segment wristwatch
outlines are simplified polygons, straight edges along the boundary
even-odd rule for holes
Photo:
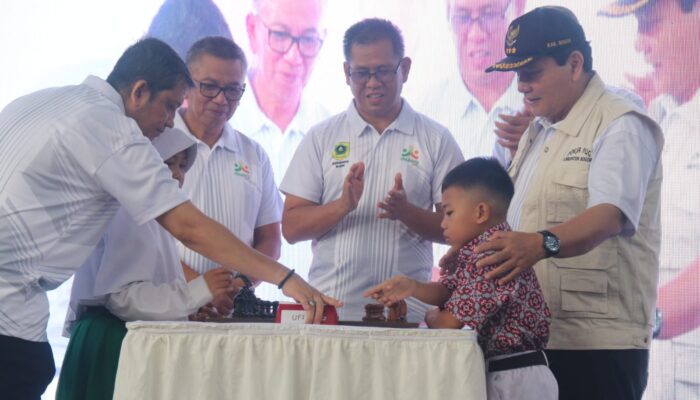
[[[547,258],[555,256],[559,253],[560,249],[560,241],[558,237],[549,231],[545,230],[538,231],[543,237],[543,247],[545,250]]]
[[[657,308],[655,311],[655,319],[653,328],[652,333],[652,338],[655,339],[659,337],[663,324],[663,315],[660,309]]]

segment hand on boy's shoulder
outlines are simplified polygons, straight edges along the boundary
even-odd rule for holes
[[[504,284],[513,280],[520,274],[529,269],[539,261],[544,258],[542,244],[542,236],[538,233],[531,233],[511,231],[500,231],[495,233],[485,242],[478,245],[475,250],[479,253],[484,253],[491,252],[493,253],[482,258],[476,263],[477,267],[482,268],[489,265],[498,264],[498,266],[486,274],[487,279],[498,279],[498,284]]]

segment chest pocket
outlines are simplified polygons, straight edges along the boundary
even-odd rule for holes
[[[548,223],[560,223],[570,219],[579,214],[586,208],[588,200],[588,175],[589,169],[583,165],[576,168],[568,168],[559,170],[556,172],[548,189],[546,218]]]

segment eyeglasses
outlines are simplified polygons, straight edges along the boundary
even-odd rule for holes
[[[212,99],[216,98],[222,91],[225,98],[229,101],[237,101],[241,99],[243,94],[245,90],[245,85],[241,86],[231,86],[221,87],[215,84],[197,81],[196,81],[199,85],[200,93],[205,97]]]
[[[324,41],[319,37],[315,35],[307,35],[295,36],[285,31],[275,30],[271,28],[263,21],[263,24],[268,31],[268,43],[271,49],[276,52],[282,54],[286,54],[295,43],[297,46],[299,51],[302,56],[308,58],[316,56],[319,52]]]
[[[472,17],[469,10],[460,10],[451,15],[450,18],[451,22],[455,28],[470,30],[476,24],[478,24],[481,30],[487,32],[492,32],[497,25],[504,20],[506,15],[511,8],[512,2],[510,0],[503,10],[486,10],[482,12],[476,17]]]
[[[401,64],[403,60],[401,59],[395,68],[386,68],[382,67],[378,68],[372,72],[372,71],[368,69],[364,69],[350,70],[349,75],[352,82],[356,84],[365,84],[374,76],[376,80],[382,83],[388,83],[396,75]]]

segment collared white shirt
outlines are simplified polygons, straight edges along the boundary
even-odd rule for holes
[[[664,174],[661,197],[661,220],[663,232],[660,256],[661,282],[670,279],[700,256],[700,89],[691,100],[679,106],[670,99],[663,97],[654,100],[649,109],[654,111],[653,117],[659,122],[666,139],[662,155]]]
[[[308,130],[313,126],[329,117],[328,111],[312,99],[303,94],[296,114],[283,133],[260,109],[257,103],[254,92],[251,90],[242,97],[240,104],[230,122],[242,133],[259,143],[269,156],[277,185],[279,185],[286,172],[294,153]],[[298,242],[293,245],[283,239],[279,262],[291,268],[295,268],[297,274],[306,279],[312,256],[311,241]],[[256,295],[262,298],[283,300],[287,299],[276,286],[263,282],[256,289]]]
[[[432,264],[432,243],[421,238],[401,222],[377,218],[377,203],[382,200],[393,186],[396,173],[401,173],[408,200],[418,207],[432,210],[434,205],[441,202],[441,187],[444,176],[463,159],[456,142],[447,129],[413,110],[404,99],[400,114],[381,135],[361,118],[352,102],[346,111],[331,118],[312,128],[299,146],[280,188],[284,192],[322,205],[341,197],[343,182],[352,164],[361,161],[365,162],[364,189],[358,207],[328,232],[314,241],[314,254],[308,281],[319,290],[346,303],[339,309],[340,319],[360,320],[364,314],[364,305],[372,301],[362,297],[362,292],[394,275],[405,275],[421,281],[429,281]],[[414,299],[408,299],[409,321],[422,321],[426,306]]]
[[[183,320],[213,298],[202,276],[186,283],[173,237],[153,219],[140,226],[121,207],[98,244],[74,277],[68,310],[66,316],[63,335],[68,337],[75,321],[79,320],[86,306],[104,306],[123,321],[144,320]],[[193,136],[179,129],[167,129],[151,142],[164,161],[185,150],[188,157],[186,170],[190,168],[196,157],[196,143]]]
[[[517,89],[517,79],[514,80],[488,113],[472,93],[471,94],[459,75],[455,75],[437,86],[435,90],[428,94],[423,101],[419,110],[447,127],[455,138],[466,160],[475,157],[494,156],[504,167],[511,160],[509,151],[497,143],[495,122],[499,120],[498,114],[505,114],[512,115],[523,108],[523,96]]]
[[[125,321],[144,320],[184,320],[212,299],[212,295],[203,276],[186,283],[174,238],[154,220],[140,226],[121,208],[110,224],[106,232],[92,253],[74,277],[69,308],[67,312],[63,335],[68,337],[74,324],[84,311],[86,306],[102,305],[119,318]]]
[[[48,89],[25,96],[8,105],[0,114],[0,255],[0,334],[35,341],[46,341],[46,326],[48,318],[48,303],[45,291],[55,288],[72,275],[92,251],[120,204],[140,224],[153,219],[187,200],[158,154],[133,119],[126,117],[122,97],[106,82],[90,75],[82,85]]]
[[[629,237],[635,233],[640,218],[647,186],[657,164],[659,155],[659,146],[647,123],[635,114],[628,113],[614,120],[593,142],[592,155],[588,177],[588,196],[587,209],[602,204],[612,204],[622,211],[626,218],[622,234]],[[537,117],[528,129],[534,129],[535,133],[529,138],[532,142],[523,161],[517,178],[514,183],[515,192],[508,211],[508,221],[514,230],[518,230],[522,211],[522,206],[535,170],[536,171],[540,155],[548,151],[547,143],[557,128],[557,124],[551,124],[545,118]]]
[[[191,198],[193,203],[205,214],[225,226],[247,245],[253,247],[255,228],[281,221],[282,200],[276,185],[268,156],[259,144],[226,124],[220,138],[211,148],[205,143],[193,136],[197,144],[197,156],[184,181],[183,189]],[[194,270],[202,274],[220,265],[178,243],[178,249],[183,261]],[[175,117],[175,127],[191,134],[180,112]]]

